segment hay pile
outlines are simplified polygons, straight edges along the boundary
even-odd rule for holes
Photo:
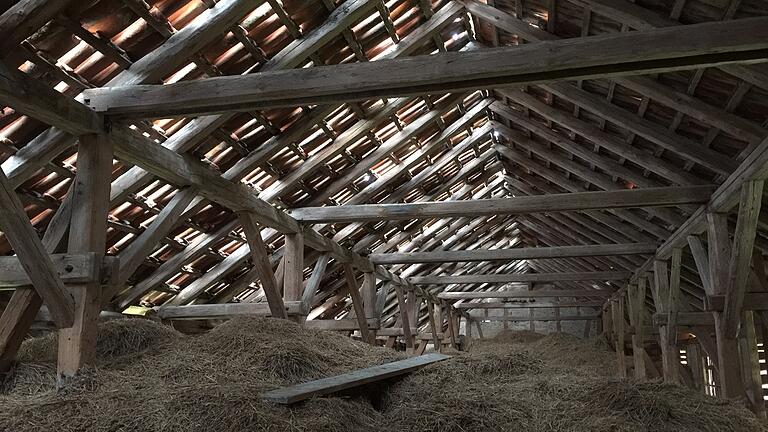
[[[0,399],[0,430],[24,432],[41,431],[225,431],[447,431],[671,431],[766,431],[746,409],[679,388],[655,383],[640,384],[613,380],[615,354],[593,340],[585,341],[562,334],[544,336],[528,332],[505,332],[494,340],[476,341],[469,352],[427,367],[383,390],[383,399],[374,406],[365,396],[319,398],[288,408],[262,402],[258,394],[275,388],[403,358],[401,354],[382,348],[374,348],[337,334],[307,330],[283,319],[234,319],[201,336],[184,336],[167,327],[144,320],[116,321],[103,324],[99,331],[97,367],[60,389],[54,388],[56,338],[35,338],[24,343],[18,368],[2,384]]]
[[[304,329],[286,320],[252,318],[229,321],[201,336],[184,336],[165,326],[147,320],[123,320],[104,323],[100,327],[98,342],[98,360],[95,368],[59,390],[54,389],[56,339],[51,336],[26,341],[20,352],[20,365],[5,379],[0,396],[0,430],[20,432],[59,431],[171,431],[222,432],[274,430],[313,431],[372,430],[384,422],[367,400],[333,398],[312,400],[291,410],[262,402],[258,395],[271,389],[403,358],[402,354],[383,348],[375,348],[341,335]]]
[[[746,409],[736,404],[711,398],[680,387],[654,383],[638,383],[613,379],[616,367],[615,356],[600,339],[583,340],[563,333],[544,335],[527,332],[505,331],[492,340],[474,341],[469,353],[423,369],[391,388],[384,413],[393,431],[404,430],[417,432],[512,431],[564,431],[626,432],[663,431],[739,432],[768,430]]]

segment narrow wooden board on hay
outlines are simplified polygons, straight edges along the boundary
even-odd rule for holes
[[[288,405],[317,396],[321,396],[356,387],[362,386],[394,377],[410,373],[427,365],[450,358],[451,356],[435,353],[414,357],[399,361],[362,369],[347,373],[274,390],[263,394],[262,398],[270,402]]]

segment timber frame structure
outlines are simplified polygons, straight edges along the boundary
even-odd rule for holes
[[[71,376],[94,360],[96,324],[102,315],[149,314],[190,331],[239,314],[291,319],[313,328],[348,332],[365,341],[422,353],[429,342],[438,349],[482,329],[481,321],[540,322],[584,321],[586,336],[594,323],[617,351],[618,374],[688,385],[721,397],[742,398],[758,415],[766,416],[761,366],[768,337],[768,214],[760,210],[768,159],[768,5],[762,0],[153,0],[17,0],[0,5],[0,231],[0,372],[8,369],[29,329],[44,324],[59,329],[59,375]],[[534,311],[552,309],[554,317],[538,317]],[[561,308],[575,308],[577,315],[560,315]]]

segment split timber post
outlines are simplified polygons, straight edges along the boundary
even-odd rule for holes
[[[368,320],[372,320],[376,318],[376,277],[374,272],[364,272],[363,276],[362,295],[364,312],[367,324]],[[369,330],[369,336],[368,341],[370,344],[375,345],[376,337],[376,330]]]
[[[738,336],[742,315],[742,308],[747,287],[760,208],[763,188],[763,180],[752,180],[744,183],[741,188],[737,222],[733,242],[731,242],[728,230],[727,213],[707,213],[708,227],[709,265],[712,294],[725,296],[725,303],[722,311],[714,311],[716,337],[721,389],[720,396],[727,398],[743,398],[745,394],[741,360],[739,354],[739,341]]]
[[[402,326],[406,349],[406,354],[412,354],[414,350],[414,341],[411,332],[411,323],[409,317],[408,308],[402,286],[398,284],[394,284],[394,288],[396,293],[400,318]]]
[[[625,350],[624,317],[623,298],[611,299],[610,303],[611,307],[612,319],[614,326],[614,332],[616,337],[615,342],[615,349],[617,357],[618,374],[619,378],[626,378],[626,361]]]
[[[73,186],[71,219],[68,249],[68,253],[95,253],[99,263],[104,257],[106,246],[107,220],[108,215],[113,156],[112,142],[103,135],[86,135],[79,138],[76,175]],[[58,377],[71,377],[84,367],[95,362],[96,349],[97,323],[102,304],[100,276],[96,280],[80,285],[71,285],[70,290],[75,300],[75,316],[74,325],[70,328],[60,330],[58,337]]]
[[[647,378],[645,359],[646,354],[643,343],[643,332],[645,309],[646,280],[644,276],[641,276],[636,283],[628,285],[627,304],[629,311],[630,324],[633,329],[631,338],[632,342],[634,369],[634,376],[636,379],[643,380]]]
[[[438,332],[437,321],[435,315],[435,309],[434,304],[431,299],[428,298],[426,299],[427,303],[428,313],[429,322],[432,334],[433,343],[435,352],[442,352],[440,339]]]
[[[662,353],[662,362],[664,383],[679,384],[679,357],[674,337],[671,341],[668,336],[668,320],[667,323],[659,327],[659,342]],[[670,282],[667,261],[655,259],[653,263],[654,274],[653,295],[657,313],[665,314],[669,312]]]

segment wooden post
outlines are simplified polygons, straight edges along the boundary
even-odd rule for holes
[[[276,278],[271,266],[267,250],[261,235],[261,231],[254,217],[248,213],[240,213],[239,217],[249,248],[254,268],[258,274],[266,298],[269,305],[272,316],[278,318],[287,318],[284,304]]]
[[[673,340],[672,342],[668,338],[667,325],[662,325],[659,329],[659,342],[662,352],[662,362],[664,379],[665,383],[679,384],[679,354]],[[668,301],[669,301],[670,282],[667,262],[662,260],[654,260],[654,301],[658,313],[667,313],[669,309]]]
[[[717,311],[713,312],[715,319],[715,328],[717,352],[717,360],[720,386],[718,396],[724,398],[744,398],[744,389],[742,378],[737,338],[728,337],[725,332],[724,324],[725,320],[723,312]],[[707,213],[708,225],[708,250],[710,269],[710,278],[714,294],[719,295],[725,295],[727,290],[729,276],[728,271],[731,252],[731,245],[728,230],[727,213]]]
[[[555,329],[558,333],[562,331],[562,325],[560,319],[560,309],[555,307],[554,311],[554,315],[556,320],[555,323]],[[557,297],[553,298],[554,302],[558,303],[560,299],[559,297]]]
[[[632,337],[634,368],[634,375],[636,379],[643,380],[647,378],[645,359],[645,351],[643,343],[643,333],[645,305],[646,282],[645,277],[639,277],[637,284],[630,284],[628,290],[627,303],[629,307],[630,323],[634,330]]]
[[[691,377],[692,375],[694,389],[698,390],[702,392],[704,388],[704,379],[703,360],[701,350],[698,343],[692,343],[686,346],[686,354],[688,366],[691,372]]]
[[[454,319],[454,311],[452,307],[448,306],[448,326],[451,340],[451,344],[454,349],[458,349],[457,337],[456,330],[454,324],[455,320]]]
[[[68,249],[68,253],[95,253],[100,263],[105,253],[107,224],[113,157],[112,143],[102,135],[80,136],[77,160],[77,171],[73,186],[71,223]],[[95,281],[81,285],[72,285],[70,289],[75,299],[75,321],[73,327],[59,331],[58,340],[58,373],[60,377],[74,376],[82,367],[94,363],[96,352],[97,323],[102,304],[101,293],[102,288],[98,277]]]
[[[616,336],[616,344],[615,349],[617,354],[618,372],[619,378],[626,378],[625,334],[624,325],[624,320],[623,299],[617,300],[612,298],[611,303],[611,307],[613,319],[615,336]]]
[[[394,286],[397,298],[400,315],[400,320],[402,325],[407,354],[412,354],[414,349],[414,341],[411,332],[411,327],[408,309],[403,289],[400,285],[394,283]]]
[[[759,354],[757,344],[758,343],[755,325],[754,315],[753,311],[743,311],[742,333],[740,339],[741,357],[743,361],[742,365],[747,391],[752,407],[753,412],[760,418],[766,419],[766,405],[763,398],[762,379],[760,372]]]
[[[442,351],[440,341],[438,334],[438,330],[435,318],[435,313],[434,306],[431,300],[427,299],[427,303],[429,320],[430,327],[432,332],[432,336],[434,348],[438,352]]]
[[[506,309],[503,309],[503,317],[504,315],[503,324],[503,328],[504,330],[508,330],[509,329],[508,320],[508,309],[504,308]]]
[[[362,289],[363,305],[366,319],[372,319],[376,318],[376,280],[375,273],[371,272],[363,272],[363,284]],[[374,345],[376,337],[376,330],[370,330],[370,343]]]
[[[283,287],[284,285],[283,295],[285,301],[300,301],[303,291],[304,250],[303,233],[290,233],[285,235],[285,240],[283,260],[284,270]]]

